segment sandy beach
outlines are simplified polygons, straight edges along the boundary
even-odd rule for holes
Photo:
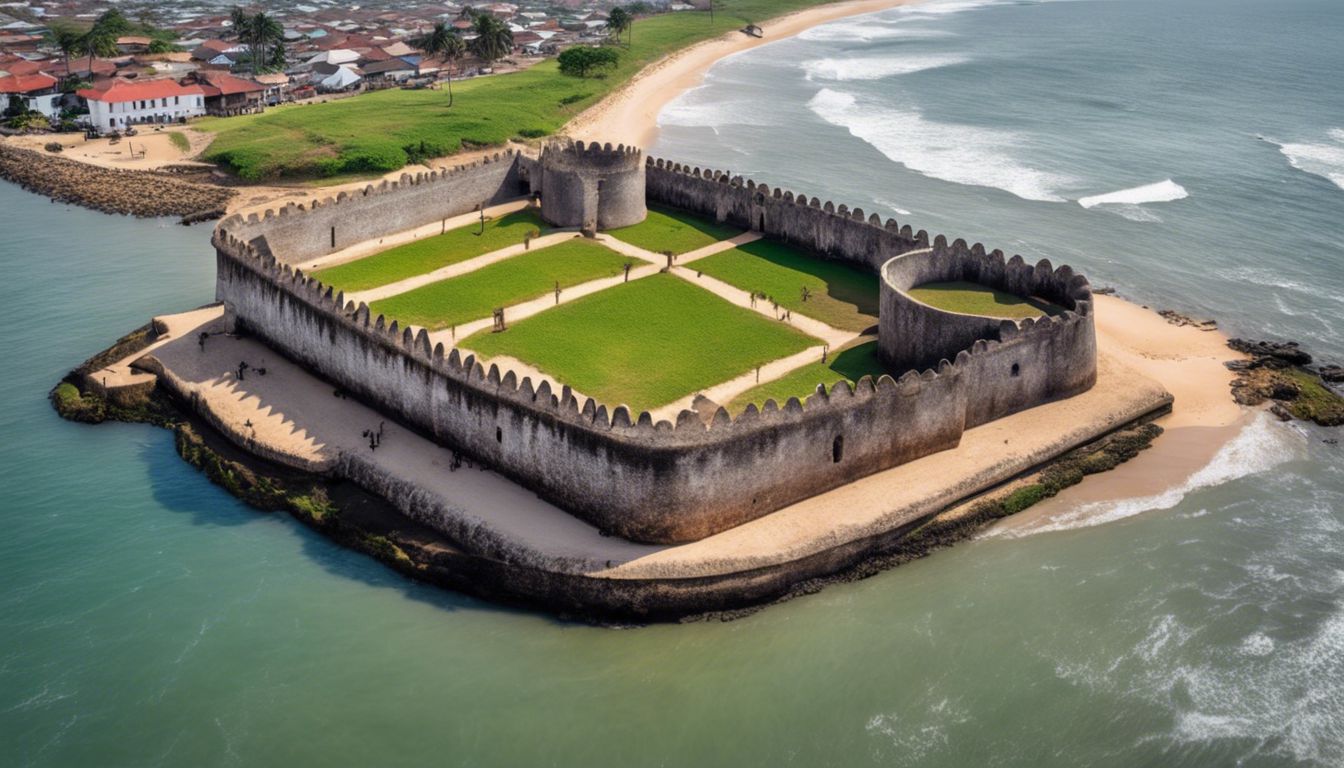
[[[795,36],[814,26],[846,17],[875,12],[913,3],[919,0],[851,0],[807,9],[762,23],[763,37],[756,38],[737,31],[691,46],[649,67],[604,100],[578,115],[566,128],[566,133],[577,139],[630,144],[648,148],[657,136],[657,116],[668,103],[684,92],[699,85],[709,67],[726,56]]]

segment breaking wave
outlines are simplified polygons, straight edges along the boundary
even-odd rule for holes
[[[798,39],[816,42],[870,42],[897,39],[930,39],[954,36],[951,32],[940,30],[913,27],[876,24],[868,21],[858,22],[851,21],[834,23],[811,28],[798,35]]]
[[[852,94],[824,88],[808,104],[809,109],[830,124],[847,129],[851,134],[871,145],[891,160],[925,176],[959,184],[998,188],[1030,201],[1065,202],[1055,190],[1072,183],[1069,177],[1029,167],[1013,156],[1022,142],[1021,137],[1007,131],[926,120],[918,110],[860,104]]]
[[[1080,198],[1078,201],[1081,206],[1089,209],[1099,205],[1140,205],[1145,203],[1166,202],[1184,199],[1189,196],[1187,190],[1170,179],[1159,182],[1104,194]]]
[[[1344,190],[1344,129],[1336,128],[1328,131],[1329,143],[1282,143],[1270,141],[1278,146],[1281,152],[1293,167],[1301,171],[1325,178]]]
[[[1216,454],[1208,464],[1180,485],[1155,496],[1089,503],[1052,516],[1038,524],[994,531],[987,535],[1013,538],[1046,532],[1076,529],[1109,523],[1149,511],[1171,509],[1181,502],[1188,494],[1199,489],[1219,485],[1240,478],[1264,472],[1295,457],[1302,450],[1303,440],[1301,433],[1277,424],[1265,413],[1261,413]]]
[[[808,80],[830,80],[834,81],[875,80],[966,63],[970,59],[959,55],[929,55],[900,57],[883,56],[813,59],[802,63]]]

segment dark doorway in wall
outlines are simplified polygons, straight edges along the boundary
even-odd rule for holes
[[[496,437],[497,443],[502,443],[502,429],[497,426],[496,433]]]
[[[758,226],[759,231],[764,232],[765,228],[765,217],[763,213],[759,216],[759,228]]]
[[[1010,376],[1015,377],[1019,377],[1021,371],[1019,363],[1014,363],[1011,368]]]
[[[844,440],[843,436],[836,436],[833,441],[832,452],[833,463],[838,463],[843,459],[844,444]]]

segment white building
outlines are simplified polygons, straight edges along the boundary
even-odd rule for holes
[[[107,87],[82,90],[77,93],[87,101],[90,112],[90,123],[101,133],[124,130],[135,125],[172,123],[205,114],[204,91],[199,85],[184,86],[170,79],[139,81],[116,79]]]
[[[55,78],[43,73],[35,73],[27,75],[11,75],[0,78],[0,112],[8,107],[12,96],[19,97],[27,109],[39,112],[49,119],[60,115],[62,97]]]

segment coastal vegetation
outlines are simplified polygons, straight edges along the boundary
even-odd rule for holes
[[[669,252],[678,255],[690,252],[739,235],[741,231],[729,226],[715,223],[687,213],[668,208],[650,206],[645,220],[639,224],[609,231],[608,234],[622,241],[655,253]]]
[[[522,243],[533,233],[545,232],[547,228],[535,211],[523,210],[488,220],[482,230],[478,223],[451,230],[443,234],[422,239],[343,264],[318,271],[313,275],[323,283],[341,291],[366,290],[420,275],[491,252]]]
[[[217,134],[203,158],[227,167],[248,181],[286,177],[330,177],[344,174],[394,171],[410,162],[409,148],[426,147],[428,156],[447,156],[469,146],[496,146],[517,138],[533,138],[553,134],[574,116],[629,80],[644,67],[693,43],[739,29],[746,24],[823,3],[819,0],[722,0],[713,16],[700,10],[658,15],[638,20],[640,35],[630,35],[618,58],[602,78],[577,78],[564,75],[552,59],[519,72],[458,82],[454,101],[439,91],[390,89],[325,103],[279,107],[257,114],[201,120],[198,127]]]
[[[781,243],[765,240],[758,240],[694,262],[693,269],[744,290],[763,296],[765,301],[845,330],[862,331],[877,323],[879,292],[877,276],[840,263],[823,260]]]
[[[852,388],[856,382],[865,376],[877,377],[888,372],[881,362],[878,353],[878,343],[874,340],[861,340],[851,346],[832,352],[824,363],[819,361],[799,368],[775,380],[757,386],[742,393],[726,406],[732,415],[738,414],[750,404],[762,407],[766,400],[773,399],[781,407],[790,397],[797,397],[801,401],[814,394],[818,385],[825,385],[828,391],[835,383],[843,381]]]
[[[637,414],[749,372],[756,367],[806,349],[817,341],[788,326],[731,304],[674,276],[659,274],[613,287],[510,325],[503,333],[482,332],[465,340],[460,345],[486,358],[504,355],[517,358],[585,394],[607,403],[626,404]]]
[[[1064,311],[1062,307],[1040,300],[1024,298],[979,284],[961,281],[927,283],[910,290],[909,294],[920,302],[942,310],[964,314],[1013,319],[1030,318],[1060,314]]]
[[[460,276],[440,281],[373,303],[371,311],[398,321],[404,325],[409,323],[436,330],[490,317],[494,308],[505,307],[547,295],[555,290],[606,277],[613,277],[622,273],[627,258],[597,243],[576,239],[502,260]]]

